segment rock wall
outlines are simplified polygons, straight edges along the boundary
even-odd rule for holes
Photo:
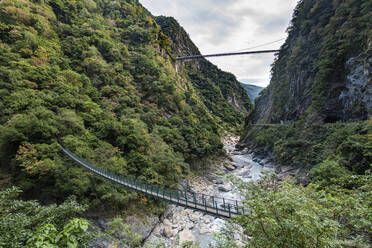
[[[371,42],[371,23],[369,15],[372,5],[371,1],[359,1],[353,0],[345,1],[301,0],[295,10],[292,21],[288,29],[288,38],[278,54],[272,68],[272,78],[270,84],[261,94],[257,101],[252,120],[256,122],[273,123],[303,119],[309,122],[323,122],[330,123],[339,121],[364,120],[371,116],[371,63],[372,59]]]

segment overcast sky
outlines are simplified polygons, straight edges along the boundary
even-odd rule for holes
[[[193,41],[198,47],[202,54],[206,54],[227,52],[231,52],[256,46],[283,38],[287,36],[285,31],[291,19],[293,10],[299,0],[139,0],[153,15],[160,15],[171,16],[178,20],[188,33]],[[208,59],[222,69],[234,73],[239,80],[246,81],[263,86],[268,86],[270,75],[270,66],[275,56],[271,54],[262,54],[260,55],[252,55],[212,58]],[[255,50],[272,49],[278,49],[284,41],[282,41],[255,49]]]

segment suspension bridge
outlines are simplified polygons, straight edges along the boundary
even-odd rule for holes
[[[223,218],[229,218],[238,216],[247,213],[247,209],[244,209],[243,205],[240,201],[196,193],[194,192],[166,189],[160,186],[149,185],[135,180],[119,176],[96,166],[86,161],[75,154],[68,149],[60,145],[62,151],[74,161],[84,168],[97,175],[111,182],[119,185],[147,196],[191,209],[200,211]]]
[[[176,58],[176,60],[183,60],[198,59],[210,57],[214,57],[231,56],[243,55],[252,54],[258,54],[271,53],[275,53],[281,51],[279,50],[262,50],[258,51],[249,51],[241,52],[223,53],[216,54],[200,55],[194,55],[179,57]]]

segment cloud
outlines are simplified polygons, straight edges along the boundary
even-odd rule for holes
[[[189,34],[191,38],[203,54],[234,51],[266,43],[286,37],[285,31],[291,18],[293,10],[298,0],[202,0],[155,0],[139,0],[150,12],[156,15],[174,16]],[[270,66],[274,59],[274,55],[261,55],[263,56],[251,55],[253,56],[235,57],[226,57],[211,59],[210,60],[222,69],[233,73],[239,78],[244,78],[263,79],[267,85],[270,75]],[[281,43],[275,43],[261,49],[275,49],[280,47]]]

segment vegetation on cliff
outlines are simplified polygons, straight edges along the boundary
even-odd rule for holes
[[[19,186],[29,198],[63,200],[72,193],[92,207],[109,206],[111,210],[127,208],[129,202],[138,199],[146,206],[146,200],[134,193],[102,181],[85,172],[60,153],[58,142],[62,143],[82,157],[119,175],[138,179],[148,183],[175,186],[179,178],[197,166],[202,166],[203,159],[223,153],[219,135],[219,124],[238,126],[243,117],[222,98],[213,105],[222,104],[221,110],[225,110],[226,118],[222,120],[208,110],[200,99],[200,89],[195,89],[186,72],[176,72],[171,52],[170,41],[149,13],[135,0],[112,1],[108,0],[90,0],[72,1],[68,0],[46,1],[5,0],[0,2],[0,156],[1,170],[11,177],[11,183]],[[221,92],[215,84],[214,89]]]
[[[338,121],[367,119],[368,113],[372,115],[372,89],[370,83],[370,74],[372,31],[371,1],[352,0],[342,1],[308,0],[301,0],[295,9],[291,23],[287,30],[288,38],[281,48],[272,67],[272,78],[270,84],[263,92],[256,105],[255,121],[259,121],[279,123],[280,121],[305,119],[312,122],[334,122]],[[359,68],[353,72],[354,67]],[[349,61],[353,58],[353,62]]]
[[[348,96],[359,98],[350,105],[343,105],[341,92],[346,90],[348,86],[348,78],[347,61],[354,56],[358,56],[358,60],[367,67],[370,58],[371,26],[371,2],[355,0],[340,1],[302,0],[297,4],[288,32],[288,37],[272,67],[272,78],[269,86],[261,94],[256,103],[255,110],[246,121],[245,133],[242,138],[241,143],[261,152],[273,151],[276,164],[310,169],[314,167],[321,169],[332,165],[336,172],[361,175],[371,168],[372,155],[370,151],[372,145],[371,134],[372,130],[371,121],[367,121],[369,106],[372,100],[368,97],[370,85],[367,78],[359,78],[364,85],[360,85]],[[284,123],[284,125],[262,127],[252,126],[251,122],[266,123]],[[359,97],[362,91],[363,97]]]
[[[212,115],[216,116],[218,123],[228,130],[232,130],[236,129],[240,130],[243,123],[244,115],[251,111],[252,107],[247,94],[234,75],[221,70],[206,59],[192,60],[179,62],[180,66],[179,69],[184,71],[190,81],[196,89],[201,99]],[[155,21],[161,26],[164,33],[170,37],[172,51],[176,56],[199,55],[200,51],[192,41],[187,33],[174,18],[170,17],[158,16]]]
[[[278,166],[289,166],[299,180],[294,182],[286,180],[280,181],[269,178],[261,182],[239,186],[247,199],[246,205],[253,212],[234,221],[244,229],[244,234],[252,237],[246,247],[370,247],[371,240],[371,198],[372,134],[370,73],[371,45],[372,2],[355,0],[338,1],[302,0],[297,4],[288,33],[288,37],[273,65],[271,83],[256,101],[255,110],[246,121],[245,131],[240,144],[262,154],[272,154]],[[251,122],[266,123],[277,123],[279,125],[253,126]],[[223,237],[224,244],[229,243],[228,234]],[[307,187],[295,184],[299,182],[304,183]]]

